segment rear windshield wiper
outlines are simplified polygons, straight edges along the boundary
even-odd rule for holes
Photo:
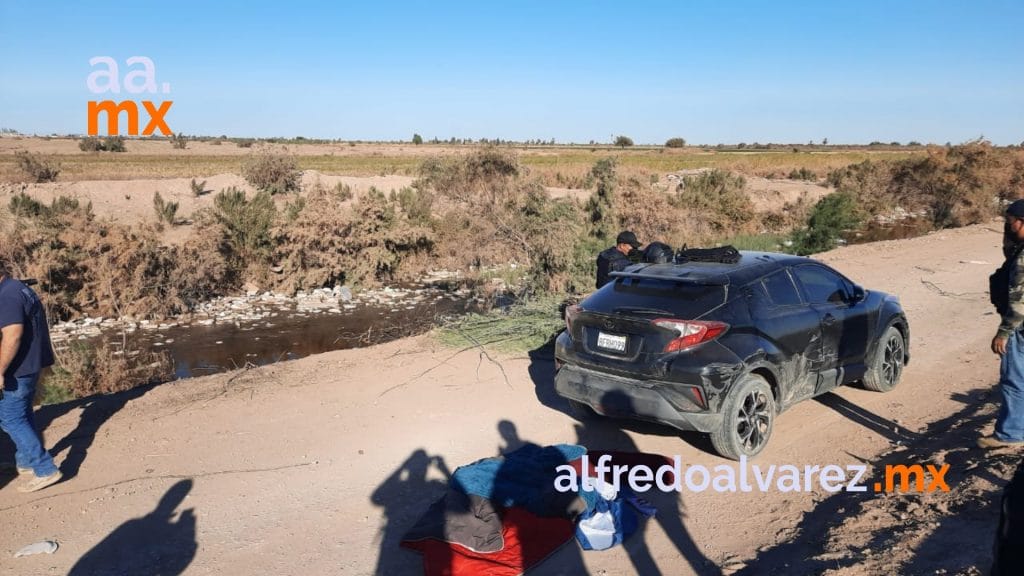
[[[631,313],[640,314],[663,315],[671,316],[673,312],[661,309],[629,306],[621,306],[613,309],[613,312],[618,313]]]

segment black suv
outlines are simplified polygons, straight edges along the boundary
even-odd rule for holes
[[[612,281],[566,312],[566,330],[557,337],[555,388],[581,418],[591,413],[658,422],[680,429],[709,433],[714,448],[726,458],[754,457],[770,439],[776,414],[800,401],[857,380],[870,390],[887,391],[896,386],[909,356],[909,325],[897,298],[881,292],[868,291],[822,263],[807,258],[775,253],[741,252],[731,261],[634,265],[615,275]]]

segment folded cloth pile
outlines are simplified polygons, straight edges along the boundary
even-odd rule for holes
[[[489,576],[514,576],[541,562],[575,535],[585,549],[602,549],[621,542],[638,526],[637,513],[650,517],[654,510],[641,504],[625,505],[629,501],[638,502],[626,488],[613,493],[608,490],[558,492],[554,486],[559,467],[568,464],[580,475],[585,447],[573,445],[540,446],[528,444],[502,457],[484,459],[459,468],[454,472],[446,494],[432,505],[402,540],[401,545],[422,553],[425,576],[485,574]],[[616,462],[645,455],[611,453]],[[590,453],[589,474],[594,477],[592,466],[598,453]],[[577,530],[580,519],[588,524],[588,528]]]

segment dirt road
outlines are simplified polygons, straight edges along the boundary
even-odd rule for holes
[[[33,496],[20,494],[6,478],[0,481],[0,574],[97,574],[115,558],[136,555],[140,573],[198,574],[418,574],[419,556],[396,546],[401,535],[444,487],[439,461],[449,469],[496,453],[517,439],[498,433],[499,423],[511,423],[519,440],[539,443],[580,442],[591,448],[631,449],[681,456],[684,463],[723,464],[703,438],[656,427],[573,420],[552,392],[551,359],[543,355],[499,358],[500,366],[472,350],[456,353],[423,336],[366,349],[335,352],[257,369],[185,381],[90,402],[46,408],[41,414],[47,441],[69,479]],[[1000,257],[997,223],[932,234],[921,238],[844,248],[821,256],[864,286],[899,294],[911,321],[913,358],[898,389],[886,395],[849,387],[783,413],[759,464],[849,464],[936,458],[954,464],[950,495],[836,497],[820,492],[751,494],[683,493],[681,498],[656,497],[660,514],[625,546],[602,552],[580,552],[572,542],[530,574],[719,574],[719,565],[746,574],[846,574],[964,572],[985,564],[994,527],[994,508],[987,505],[1013,457],[984,458],[971,445],[977,426],[992,424],[984,394],[994,385],[998,366],[987,346],[997,323],[986,300],[987,276]],[[57,539],[62,547],[53,555],[12,559],[13,550],[42,539]],[[961,532],[957,502],[975,502]],[[955,552],[948,544],[949,530],[960,536]],[[901,536],[898,528],[913,522],[914,530]]]

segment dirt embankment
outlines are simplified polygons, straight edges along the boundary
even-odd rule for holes
[[[419,556],[396,546],[401,535],[444,487],[444,470],[488,456],[519,440],[539,443],[580,442],[593,449],[638,450],[680,456],[686,464],[724,465],[702,437],[655,427],[602,421],[579,423],[566,414],[567,406],[552,393],[551,358],[545,354],[486,357],[473,348],[459,353],[422,336],[365,349],[334,352],[291,362],[46,408],[39,413],[47,442],[69,479],[36,495],[19,494],[7,483],[0,498],[0,523],[5,527],[0,572],[33,575],[110,565],[114,558],[134,558],[147,567],[185,574],[419,574]],[[950,492],[926,495],[828,494],[820,492],[650,495],[660,513],[625,545],[602,553],[582,552],[571,542],[530,574],[628,574],[632,573],[719,574],[719,567],[745,574],[871,574],[978,573],[987,569],[996,519],[998,491],[1018,454],[987,456],[972,446],[976,433],[991,424],[997,364],[987,347],[997,321],[988,308],[985,281],[1000,255],[999,227],[994,223],[938,233],[920,238],[844,248],[821,256],[864,286],[899,294],[910,319],[912,360],[899,388],[885,395],[851,387],[799,405],[780,416],[770,447],[756,459],[758,464],[870,464],[874,481],[883,463],[948,463]],[[13,559],[11,553],[25,544],[49,538],[62,544],[55,555]]]
[[[165,201],[179,203],[178,216],[183,220],[182,224],[164,227],[163,238],[168,244],[182,243],[195,229],[188,223],[192,215],[201,209],[212,207],[217,192],[232,187],[254,194],[255,190],[239,174],[226,173],[195,180],[197,184],[203,184],[204,193],[197,196],[192,189],[192,178],[139,179],[129,180],[94,180],[33,184],[0,183],[0,206],[6,207],[12,196],[22,192],[46,204],[63,195],[92,203],[94,213],[100,218],[110,218],[122,224],[157,223],[153,202],[154,194],[159,193]],[[350,187],[354,200],[373,188],[388,193],[410,185],[415,178],[397,175],[366,177],[331,175],[308,170],[302,174],[301,185],[305,191],[319,185],[331,189],[340,184]],[[274,199],[282,208],[291,198],[286,194]]]
[[[197,184],[205,183],[203,194],[198,196],[191,189],[192,178],[169,178],[118,180],[89,180],[36,184],[0,183],[0,204],[7,205],[11,196],[23,192],[46,204],[60,196],[68,196],[92,203],[95,213],[101,217],[109,217],[123,223],[156,222],[153,204],[153,195],[158,192],[166,201],[179,203],[179,215],[185,219],[200,209],[212,206],[215,193],[234,186],[251,194],[256,191],[239,175],[231,172],[195,179]],[[746,191],[755,210],[759,213],[775,212],[788,204],[798,203],[802,197],[809,206],[833,190],[815,183],[791,180],[747,177]],[[301,180],[302,189],[307,191],[318,184],[330,190],[340,183],[350,187],[355,200],[372,187],[386,193],[411,186],[415,179],[411,176],[394,175],[380,176],[345,176],[305,170]],[[547,187],[549,193],[553,198],[572,197],[584,202],[591,194],[592,190],[555,187]],[[168,228],[164,237],[171,243],[179,242],[190,233],[191,229],[187,224]],[[275,200],[283,206],[290,198],[284,194]]]

